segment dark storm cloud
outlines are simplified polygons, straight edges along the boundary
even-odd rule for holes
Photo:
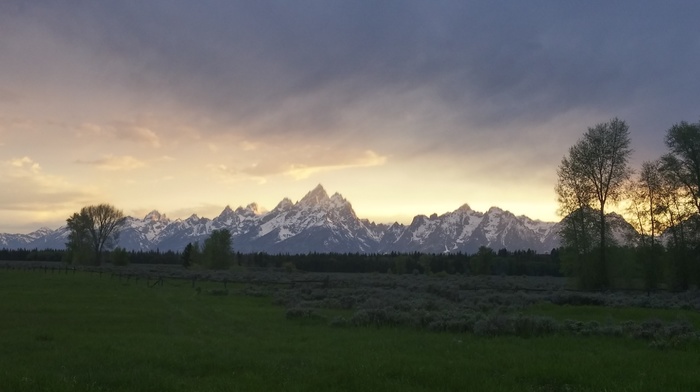
[[[120,81],[136,91],[177,100],[188,110],[209,115],[221,124],[241,125],[260,135],[338,137],[352,129],[360,135],[376,137],[392,125],[402,126],[403,137],[421,135],[422,148],[449,148],[476,136],[492,142],[503,139],[490,131],[535,126],[569,111],[601,113],[592,124],[620,115],[642,130],[644,141],[673,122],[697,118],[698,64],[700,49],[697,21],[700,5],[690,1],[658,3],[625,2],[491,1],[206,1],[164,0],[104,2],[84,1],[39,2],[32,6],[12,1],[4,8],[4,18],[35,20],[72,45],[87,46],[95,56],[127,63],[129,71]],[[419,113],[426,125],[411,127],[395,118],[404,110]]]

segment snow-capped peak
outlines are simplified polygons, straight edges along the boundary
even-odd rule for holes
[[[330,199],[331,205],[335,208],[340,208],[344,207],[350,203],[340,194],[336,192],[333,195]]]
[[[250,203],[246,208],[246,209],[256,215],[259,215],[260,213],[260,209],[257,203],[253,202],[254,203]]]
[[[287,210],[293,207],[293,203],[292,202],[289,198],[285,197],[284,199],[280,201],[273,211],[282,211]]]
[[[497,214],[505,212],[504,210],[498,207],[494,206],[488,209],[487,213],[492,214]]]
[[[226,218],[230,217],[234,215],[234,211],[232,209],[228,204],[222,211],[219,215],[218,218]]]
[[[146,221],[159,221],[166,218],[164,214],[159,213],[157,210],[153,210],[146,215],[143,220]]]
[[[329,196],[321,184],[318,185],[318,186],[304,196],[299,202],[299,204],[304,205],[317,205],[329,200]]]
[[[54,232],[55,231],[46,227],[41,227],[41,228],[29,234],[30,238],[37,238],[48,235]]]

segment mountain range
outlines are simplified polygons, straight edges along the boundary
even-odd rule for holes
[[[235,251],[246,253],[256,252],[297,254],[313,252],[366,253],[409,252],[436,253],[452,252],[475,253],[482,245],[495,249],[521,250],[530,249],[543,253],[559,246],[559,228],[561,223],[535,220],[493,207],[484,213],[475,211],[465,204],[456,210],[442,215],[416,215],[410,224],[379,224],[358,218],[349,202],[337,193],[329,196],[320,184],[296,203],[285,197],[272,211],[261,213],[256,203],[233,210],[228,205],[215,219],[201,218],[194,214],[188,218],[172,220],[157,211],[152,211],[142,219],[128,217],[120,232],[118,246],[131,250],[181,251],[190,242],[203,242],[215,229],[227,229],[231,232]],[[68,229],[64,226],[54,230],[43,228],[29,234],[0,234],[0,248],[63,249],[67,240]],[[614,231],[615,238],[623,238],[632,228],[619,215],[611,214],[611,219],[625,222]]]

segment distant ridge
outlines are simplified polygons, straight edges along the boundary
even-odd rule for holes
[[[538,252],[547,252],[559,245],[558,228],[560,223],[535,220],[493,207],[484,213],[473,211],[466,203],[454,211],[439,215],[416,215],[410,224],[378,224],[357,217],[350,203],[338,193],[330,196],[320,184],[295,203],[285,197],[273,210],[262,213],[256,203],[234,209],[227,205],[215,219],[201,218],[194,214],[188,218],[172,220],[154,209],[142,219],[128,217],[119,237],[119,245],[129,250],[142,250],[181,251],[189,242],[204,241],[213,230],[226,228],[231,231],[235,250],[242,252],[288,253],[293,254],[316,252],[361,253],[411,252],[436,253],[475,253],[481,245],[496,249],[520,250],[531,249]],[[54,230],[43,228],[29,234],[0,234],[0,247],[13,249],[18,248],[64,248],[68,233],[66,226]],[[621,224],[623,232],[632,228]]]

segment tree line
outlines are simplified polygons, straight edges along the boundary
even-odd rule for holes
[[[212,264],[212,261],[222,259],[206,259],[198,244],[190,244],[181,252],[152,250],[148,251],[123,251],[119,249],[105,250],[101,262],[115,265],[138,264],[157,264],[180,265],[186,268],[217,269],[239,268],[246,269],[278,269],[290,272],[318,272],[420,274],[518,275],[539,276],[561,276],[561,262],[558,249],[554,249],[548,254],[539,254],[532,250],[509,251],[504,248],[497,251],[482,246],[477,253],[470,255],[461,253],[429,254],[417,252],[409,253],[393,252],[386,254],[340,253],[279,254],[230,252],[226,258],[224,264]],[[75,263],[69,250],[62,249],[31,250],[27,249],[0,249],[0,261],[49,261]],[[96,265],[92,261],[86,265]]]
[[[569,150],[557,169],[558,180],[555,187],[562,221],[561,239],[563,267],[566,274],[575,278],[581,288],[608,289],[637,279],[647,290],[664,286],[682,291],[700,283],[700,123],[679,122],[668,129],[664,140],[668,152],[654,161],[644,162],[636,173],[629,165],[631,154],[629,127],[623,120],[615,119],[591,127]],[[622,207],[626,218],[636,231],[636,235],[625,243],[616,243],[607,215],[611,205]]]
[[[560,265],[559,252],[555,248],[550,254],[538,254],[531,250],[520,250],[512,252],[505,249],[497,251],[482,246],[476,254],[451,253],[429,254],[417,252],[409,253],[392,252],[385,254],[341,253],[321,253],[274,255],[264,253],[244,254],[236,254],[237,264],[249,268],[281,268],[289,271],[367,273],[371,272],[401,274],[459,274],[482,275],[507,275],[560,276]]]

